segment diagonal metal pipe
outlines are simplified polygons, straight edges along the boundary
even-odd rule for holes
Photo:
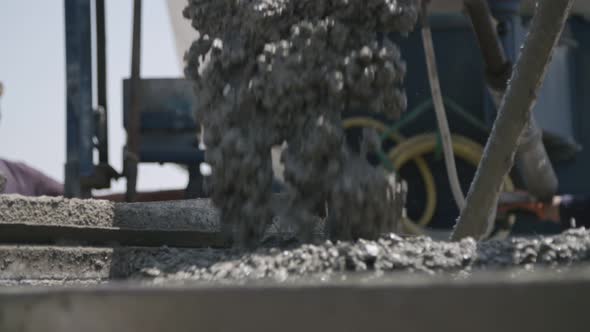
[[[496,107],[500,107],[501,102],[506,90],[508,81],[512,73],[512,64],[507,58],[497,36],[488,2],[484,0],[464,0],[464,7],[471,21],[485,62],[487,83]],[[543,200],[549,199],[557,192],[558,182],[555,172],[542,141],[542,134],[531,111],[528,124],[520,139],[519,147],[516,153],[516,166],[524,182],[525,188],[536,197]]]
[[[470,188],[466,202],[466,206],[461,213],[452,236],[453,241],[469,237],[480,239],[486,234],[490,226],[489,217],[495,209],[503,180],[513,166],[515,156],[519,141],[529,121],[541,85],[543,81],[556,45],[562,32],[572,7],[574,0],[541,0],[538,4],[537,11],[532,21],[530,30],[511,78],[510,83],[503,98],[497,118],[485,148],[483,157]]]

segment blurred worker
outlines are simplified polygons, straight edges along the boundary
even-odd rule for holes
[[[59,196],[63,195],[63,185],[37,170],[28,166],[24,163],[8,161],[0,158],[0,173],[5,177],[4,186],[1,193],[6,194],[18,194],[26,196]]]
[[[505,215],[511,211],[526,211],[535,215],[540,220],[551,222],[559,224],[564,228],[570,228],[581,227],[590,228],[590,197],[581,195],[567,195],[555,196],[550,202],[540,202],[527,193],[521,192],[515,193],[503,193],[500,199],[500,203],[498,209],[500,215]]]
[[[58,196],[63,195],[63,185],[39,171],[20,162],[15,162],[4,159],[0,159],[0,194],[18,194],[26,196]],[[0,102],[4,91],[2,82],[0,82]],[[0,121],[1,119],[1,107],[0,109]]]
[[[2,82],[0,82],[0,102],[1,100],[3,95],[4,87]],[[0,104],[0,122],[1,120],[1,114],[2,116],[1,107],[1,101]]]

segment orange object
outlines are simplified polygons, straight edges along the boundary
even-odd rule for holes
[[[546,221],[559,222],[559,215],[558,211],[559,201],[558,197],[550,202],[545,202],[539,201],[528,193],[521,191],[510,193],[503,193],[501,194],[497,210],[499,216],[508,214],[510,212],[519,211],[523,211],[534,214],[538,219]]]

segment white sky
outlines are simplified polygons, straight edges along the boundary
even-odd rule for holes
[[[64,177],[65,147],[65,65],[63,0],[39,0],[35,1],[1,0],[0,5],[0,79],[5,85],[4,97],[0,99],[2,114],[0,125],[0,158],[23,161],[62,181]],[[115,169],[122,171],[122,150],[125,140],[125,134],[122,127],[122,79],[130,74],[132,11],[132,0],[106,0],[107,37],[110,161]],[[177,61],[175,48],[165,0],[149,0],[143,2],[142,62],[141,71],[143,77],[181,77],[181,68]],[[165,166],[143,164],[140,168],[138,186],[139,190],[149,190],[184,187],[188,181],[186,173],[171,165]],[[124,179],[113,183],[113,190],[123,191],[125,187]]]

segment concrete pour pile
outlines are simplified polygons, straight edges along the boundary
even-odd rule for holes
[[[207,159],[214,171],[211,177],[212,199],[221,211],[226,231],[235,235],[235,243],[256,246],[271,220],[273,208],[269,204],[272,180],[271,147],[287,142],[288,146],[281,158],[285,166],[285,177],[292,198],[282,217],[298,227],[300,237],[307,242],[318,219],[316,211],[327,203],[331,212],[327,224],[332,239],[376,238],[380,234],[397,230],[405,197],[400,185],[383,171],[374,168],[360,155],[352,152],[345,146],[340,114],[346,110],[362,110],[392,117],[398,116],[406,108],[406,99],[402,85],[406,70],[398,48],[390,43],[379,42],[378,33],[410,32],[417,21],[419,0],[190,0],[184,12],[200,35],[188,51],[186,75],[193,80],[199,101],[196,118],[203,125]]]
[[[111,235],[123,230],[131,237],[143,237],[146,230],[158,231],[160,236],[167,232],[204,232],[215,238],[220,231],[219,211],[213,207],[209,200],[199,200],[147,203],[113,203],[104,201],[55,198],[29,198],[12,195],[0,195],[0,234],[4,241],[0,248],[0,285],[39,284],[44,283],[60,285],[69,282],[95,283],[134,278],[150,283],[183,280],[238,281],[256,279],[284,280],[365,275],[378,277],[389,272],[451,273],[463,276],[474,270],[484,269],[511,268],[555,267],[559,270],[590,263],[590,231],[583,229],[571,230],[559,235],[547,237],[515,238],[499,241],[485,241],[478,243],[469,239],[458,242],[437,241],[427,237],[402,237],[391,234],[382,236],[376,240],[334,241],[318,240],[317,245],[301,244],[295,240],[293,234],[279,219],[266,235],[265,246],[255,251],[217,247],[212,249],[204,242],[199,246],[160,247],[156,245],[138,246],[117,244],[117,238],[102,238],[99,243],[88,243],[70,231],[111,230]],[[29,242],[41,233],[53,233],[52,242]],[[18,225],[27,227],[17,240],[9,235]],[[70,227],[65,233],[63,227]]]
[[[199,280],[211,281],[234,280],[272,279],[281,281],[318,276],[323,277],[335,276],[348,272],[362,272],[379,275],[385,272],[425,272],[431,274],[441,272],[465,273],[480,269],[496,269],[520,267],[530,270],[536,267],[567,267],[574,263],[588,263],[590,259],[590,232],[584,229],[566,231],[564,234],[549,237],[517,238],[500,241],[490,241],[477,243],[469,238],[460,242],[438,242],[426,237],[402,238],[395,235],[384,236],[376,241],[339,242],[333,243],[328,241],[320,245],[305,245],[292,249],[263,249],[253,253],[244,254],[214,251],[208,253],[218,261],[210,266],[188,265],[180,266],[176,264],[172,270],[166,271],[166,266],[142,269],[138,276],[143,278],[156,276],[155,283],[174,280]],[[166,249],[174,252],[170,255],[178,257],[181,252],[174,249]]]

